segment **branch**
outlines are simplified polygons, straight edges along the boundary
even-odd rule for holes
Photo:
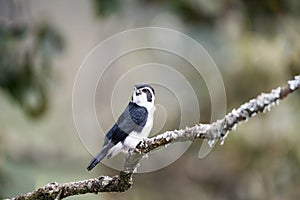
[[[162,146],[172,143],[179,142],[192,141],[195,139],[207,139],[210,146],[212,146],[216,141],[220,141],[222,145],[230,130],[235,130],[237,126],[242,122],[246,122],[250,118],[255,116],[259,113],[263,112],[270,111],[271,107],[279,104],[279,101],[283,99],[293,92],[300,88],[300,74],[292,80],[288,81],[288,85],[284,87],[279,87],[273,90],[269,93],[262,93],[257,97],[240,106],[238,109],[234,109],[229,113],[222,119],[217,121],[210,124],[199,124],[192,127],[186,127],[185,129],[170,131],[158,135],[154,137],[145,139],[136,147],[137,151],[144,153],[148,153]]]
[[[106,176],[101,176],[97,178],[89,179],[81,181],[73,182],[66,183],[60,184],[56,182],[48,184],[34,191],[11,199],[14,200],[37,200],[35,199],[43,200],[47,200],[51,199],[56,200],[62,199],[66,197],[83,194],[90,193],[94,193],[96,194],[100,192],[123,192],[127,190],[131,187],[132,183],[132,175],[124,172],[120,172],[120,174],[112,177]]]
[[[124,167],[124,172],[121,171],[120,174],[112,177],[106,176],[101,176],[97,178],[74,182],[60,184],[56,183],[50,183],[45,186],[40,188],[35,191],[13,198],[13,200],[49,199],[61,199],[70,196],[89,193],[108,192],[123,192],[129,189],[132,185],[132,174],[138,165],[144,154],[148,153],[160,147],[163,147],[168,144],[177,142],[192,141],[196,139],[207,139],[209,144],[211,145],[218,141],[222,144],[230,131],[235,129],[240,123],[245,121],[259,113],[268,111],[281,100],[300,88],[300,74],[292,80],[288,81],[288,85],[284,87],[279,87],[273,90],[269,93],[262,93],[256,98],[242,105],[238,109],[234,109],[222,119],[210,124],[200,124],[180,130],[168,131],[151,138],[146,139],[140,142],[134,150],[127,155]]]

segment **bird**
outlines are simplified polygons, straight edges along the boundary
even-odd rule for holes
[[[88,171],[92,170],[100,161],[106,157],[108,159],[116,155],[121,152],[126,153],[131,149],[134,149],[139,143],[142,139],[147,138],[153,126],[154,113],[156,109],[155,104],[155,92],[153,87],[148,84],[144,83],[139,83],[134,86],[134,90],[129,103],[116,122],[112,127],[107,133],[104,139],[104,143],[102,148],[98,154],[90,162],[87,168]]]

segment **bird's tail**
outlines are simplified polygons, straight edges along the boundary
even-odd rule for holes
[[[114,145],[113,143],[109,142],[108,144],[104,146],[102,150],[98,153],[96,157],[92,159],[87,168],[88,171],[89,169],[89,171],[93,169],[107,154],[108,152]]]

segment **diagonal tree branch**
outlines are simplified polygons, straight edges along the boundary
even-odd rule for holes
[[[191,141],[198,139],[207,139],[209,144],[211,145],[218,141],[222,144],[230,131],[235,129],[240,123],[246,121],[257,114],[270,110],[272,106],[276,105],[287,96],[300,88],[300,74],[292,80],[288,81],[288,85],[284,87],[279,87],[273,90],[269,93],[264,93],[242,105],[238,109],[234,109],[222,119],[210,124],[198,124],[192,127],[188,127],[184,129],[165,132],[154,137],[143,140],[137,146],[135,150],[127,155],[124,167],[124,171],[117,175],[112,177],[106,176],[101,176],[97,178],[74,182],[60,184],[56,183],[50,183],[32,192],[12,198],[14,200],[49,199],[61,199],[70,196],[89,193],[108,192],[123,192],[129,189],[133,185],[132,175],[143,155],[167,144],[178,142]]]
[[[300,88],[300,74],[292,80],[288,81],[288,85],[284,87],[278,87],[277,89],[273,89],[270,93],[262,93],[257,97],[240,106],[238,109],[234,109],[229,113],[222,119],[217,121],[210,124],[200,124],[180,130],[168,131],[162,134],[156,136],[152,138],[147,139],[143,141],[136,147],[138,151],[143,153],[147,153],[159,147],[172,143],[177,142],[192,141],[198,138],[203,139],[207,139],[210,146],[219,140],[223,144],[224,140],[227,136],[229,131],[233,130],[242,122],[247,121],[251,117],[253,117],[262,112],[270,111],[271,107],[279,104],[279,101],[283,99],[296,90]]]

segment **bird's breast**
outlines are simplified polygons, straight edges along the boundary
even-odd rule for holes
[[[149,135],[153,126],[153,117],[155,109],[151,110],[150,110],[146,123],[144,127],[143,127],[141,132],[134,131],[129,134],[126,138],[124,142],[124,146],[125,150],[127,150],[131,148],[135,148],[139,142],[145,138],[147,138]]]

